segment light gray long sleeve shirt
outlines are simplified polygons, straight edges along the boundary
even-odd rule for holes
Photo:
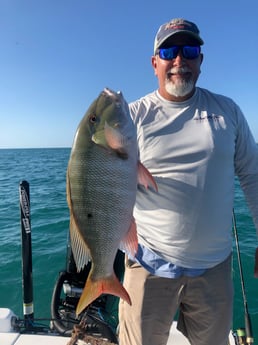
[[[137,128],[140,161],[147,167],[154,177],[158,186],[158,192],[139,189],[135,206],[134,215],[136,220],[139,242],[167,261],[183,267],[194,268],[207,268],[212,267],[221,262],[230,254],[232,247],[231,225],[234,194],[234,184],[235,174],[238,176],[254,218],[255,225],[258,230],[258,147],[254,140],[247,123],[239,107],[230,98],[212,93],[204,89],[196,88],[195,94],[187,101],[178,103],[165,100],[156,91],[130,104],[130,111]]]

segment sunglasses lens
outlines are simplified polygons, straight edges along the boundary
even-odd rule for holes
[[[185,59],[196,59],[200,54],[200,46],[171,46],[173,47],[165,48],[160,48],[159,51],[159,57],[164,60],[171,60],[176,58],[180,50],[182,51],[182,54]]]
[[[159,57],[162,59],[166,60],[170,60],[174,59],[178,55],[179,49],[179,47],[175,46],[167,48],[160,48],[159,51]]]
[[[196,59],[200,54],[200,47],[198,46],[183,46],[182,49],[182,53],[184,58],[189,59]]]

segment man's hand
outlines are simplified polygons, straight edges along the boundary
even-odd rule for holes
[[[255,257],[255,261],[254,276],[256,278],[258,278],[258,247],[256,248]]]

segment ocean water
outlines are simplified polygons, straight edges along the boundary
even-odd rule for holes
[[[66,250],[69,220],[69,213],[66,201],[66,170],[70,152],[69,148],[51,149],[0,149],[0,232],[1,236],[0,245],[0,307],[7,307],[12,309],[19,317],[23,318],[22,302],[21,234],[19,200],[19,182],[26,179],[30,185],[31,215],[32,239],[33,273],[34,318],[50,318],[50,303],[55,282],[59,272],[66,268]],[[235,183],[235,211],[244,277],[245,291],[255,339],[255,344],[258,344],[258,279],[253,278],[254,256],[257,243],[257,239],[254,226],[237,179]],[[233,275],[235,291],[233,328],[236,329],[244,326],[244,310],[234,237],[232,240],[234,251]]]

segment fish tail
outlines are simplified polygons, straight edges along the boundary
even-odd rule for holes
[[[92,280],[90,276],[88,278],[77,306],[76,309],[76,314],[77,316],[89,305],[102,294],[109,294],[114,295],[121,298],[126,301],[131,306],[131,300],[129,295],[123,286],[115,275],[114,273],[112,276],[98,280]]]

